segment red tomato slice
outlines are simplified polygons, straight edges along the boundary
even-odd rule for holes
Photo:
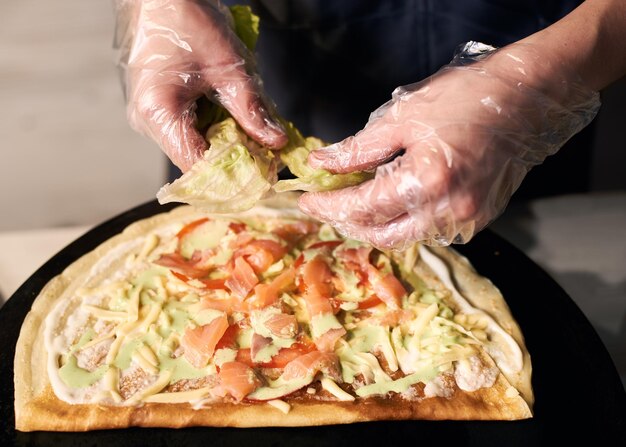
[[[247,225],[245,223],[239,222],[231,222],[229,225],[230,230],[234,232],[236,234],[238,234],[242,232],[247,229]]]
[[[192,278],[187,277],[187,276],[173,270],[170,270],[173,275],[179,279],[185,282],[187,282]]]
[[[249,348],[243,348],[238,350],[236,357],[236,361],[243,363],[251,367],[255,366],[252,360],[251,353]]]
[[[199,281],[203,283],[207,289],[215,290],[216,289],[220,289],[227,290],[227,288],[225,284],[226,280],[226,278],[220,278],[218,279],[200,279]]]
[[[201,225],[210,220],[208,217],[205,217],[192,222],[191,222],[185,226],[177,233],[176,237],[179,239],[178,244],[178,248],[180,249],[181,242],[184,237],[188,234],[190,233],[196,228]]]
[[[215,346],[215,350],[226,348],[235,349],[237,346],[237,336],[240,328],[236,325],[230,325],[226,330],[221,338]]]
[[[383,302],[382,301],[377,295],[373,295],[363,301],[359,302],[358,307],[358,309],[362,309],[361,310],[370,308],[378,305]]]
[[[343,244],[344,241],[340,240],[332,240],[328,241],[321,241],[314,243],[308,247],[306,248],[311,249],[324,248],[326,247],[331,249],[331,250],[342,244]]]

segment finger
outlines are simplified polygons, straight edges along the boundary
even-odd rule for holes
[[[360,225],[342,225],[337,227],[339,232],[350,238],[367,242],[380,249],[405,249],[411,244],[417,242],[425,242],[431,239],[428,229],[428,219],[424,216],[412,216],[408,214],[404,214],[384,224],[374,226]]]
[[[322,168],[334,173],[345,173],[372,169],[390,158],[401,149],[399,139],[395,136],[396,125],[385,123],[381,118],[368,125],[355,135],[333,145],[311,152],[308,158],[309,165],[315,168]]]
[[[284,146],[288,139],[284,129],[273,117],[263,97],[261,83],[256,77],[249,76],[241,66],[232,69],[223,75],[219,81],[213,84],[213,88],[221,105],[225,107],[249,136],[259,143],[273,149],[278,149]]]
[[[402,195],[403,191],[397,187],[392,171],[399,166],[396,159],[383,169],[379,168],[375,178],[359,185],[328,192],[314,192],[303,194],[299,200],[300,207],[309,214],[327,222],[348,222],[365,225],[374,225],[386,222],[406,212],[406,203]]]
[[[192,106],[184,111],[178,119],[174,121],[170,130],[165,136],[162,145],[165,152],[176,166],[180,168],[183,173],[189,170],[193,164],[203,158],[203,154],[208,148],[207,142],[199,132],[196,127],[197,118]]]
[[[467,243],[478,230],[474,221],[462,222],[456,222],[456,225],[447,225],[443,217],[435,217],[427,213],[412,215],[406,213],[384,224],[373,226],[342,223],[335,226],[338,232],[346,237],[366,242],[380,249],[395,249],[402,250],[417,242],[433,246],[447,246],[453,243]]]
[[[134,128],[148,135],[159,144],[161,148],[172,161],[177,166],[185,173],[195,162],[202,158],[202,155],[207,148],[207,144],[205,140],[196,129],[195,96],[191,91],[178,85],[165,83],[142,91],[141,95],[134,96],[139,99],[133,104],[129,104],[129,120]]]

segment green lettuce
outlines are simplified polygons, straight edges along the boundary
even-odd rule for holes
[[[184,202],[210,212],[221,213],[238,212],[252,208],[258,200],[272,193],[297,190],[304,191],[324,191],[338,189],[358,184],[371,177],[371,173],[332,174],[324,169],[312,169],[307,163],[309,153],[326,145],[320,139],[313,137],[304,138],[292,123],[278,117],[288,134],[288,144],[277,153],[262,147],[248,137],[226,110],[205,98],[197,101],[198,130],[205,131],[209,148],[201,160],[195,163],[189,171],[170,184],[166,184],[157,194],[159,203]],[[230,8],[233,19],[233,30],[250,50],[254,51],[259,33],[259,18],[246,6],[237,5]],[[296,178],[277,182],[276,171],[286,166]]]
[[[297,190],[306,191],[325,191],[338,189],[358,184],[372,177],[371,173],[361,172],[346,174],[334,174],[322,169],[314,169],[308,165],[307,158],[310,152],[321,148],[327,145],[321,140],[314,137],[303,137],[299,131],[290,122],[282,122],[290,141],[279,153],[280,159],[289,169],[296,178],[278,181],[272,188],[277,192]]]
[[[189,171],[171,184],[166,185],[156,194],[160,204],[182,201],[210,212],[223,213],[244,211],[253,207],[270,189],[276,178],[275,159],[271,151],[261,148],[242,131],[232,118],[228,118],[210,127],[207,134],[210,150],[205,151],[203,159],[195,163]],[[251,148],[255,149],[252,153]]]

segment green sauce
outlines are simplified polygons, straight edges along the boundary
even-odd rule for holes
[[[184,237],[181,244],[181,254],[187,258],[191,258],[195,250],[203,250],[216,247],[226,234],[229,228],[229,220],[215,219],[207,222],[196,228],[189,234]]]
[[[70,355],[66,364],[59,369],[59,378],[68,386],[74,388],[84,388],[90,386],[102,378],[108,369],[108,365],[103,365],[92,372],[90,372],[78,366],[77,359],[74,355]]]
[[[433,367],[424,369],[397,380],[388,382],[379,382],[364,386],[356,390],[356,394],[361,397],[379,394],[380,395],[390,392],[402,393],[407,390],[410,386],[420,382],[427,382],[438,376],[438,369]]]
[[[317,338],[321,336],[331,329],[339,329],[343,327],[341,324],[333,314],[315,315],[311,320],[311,329],[313,338]]]

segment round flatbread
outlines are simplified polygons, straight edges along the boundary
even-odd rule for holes
[[[330,227],[310,220],[298,211],[292,198],[280,197],[237,215],[211,216],[186,206],[136,222],[69,266],[44,287],[22,325],[15,356],[15,409],[17,430],[78,431],[136,426],[153,427],[225,426],[241,427],[298,426],[406,419],[520,419],[532,417],[531,363],[521,332],[496,286],[476,273],[467,260],[450,249],[433,249],[417,245],[403,252],[382,252],[355,241],[345,240]]]

